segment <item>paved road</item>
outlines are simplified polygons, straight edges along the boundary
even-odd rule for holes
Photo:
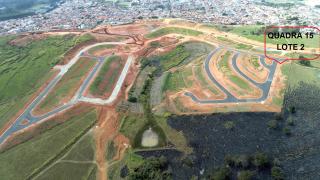
[[[232,58],[232,65],[236,72],[238,73],[247,80],[262,90],[262,96],[258,98],[239,99],[234,96],[225,88],[217,81],[211,72],[209,66],[210,61],[213,55],[221,49],[222,48],[217,48],[208,55],[205,61],[204,66],[206,72],[211,81],[224,93],[226,94],[226,98],[221,100],[207,100],[209,99],[204,100],[200,99],[190,92],[185,92],[185,95],[189,97],[195,102],[202,104],[223,103],[230,103],[251,102],[262,102],[267,99],[275,72],[277,64],[277,63],[273,61],[271,65],[266,64],[264,56],[260,55],[260,61],[263,66],[269,70],[269,72],[267,80],[263,83],[258,83],[254,81],[244,74],[237,66],[236,62],[238,58],[240,52],[236,52],[234,56]]]
[[[59,74],[51,80],[47,86],[39,94],[28,106],[24,111],[15,121],[0,137],[0,144],[2,144],[9,136],[18,131],[29,127],[34,124],[38,123],[50,117],[71,107],[77,103],[82,100],[84,91],[88,87],[91,80],[101,67],[105,61],[107,57],[97,57],[91,56],[98,62],[91,71],[85,80],[81,85],[75,95],[71,101],[41,116],[33,116],[32,112],[37,106],[50,92],[61,79],[70,68],[77,62],[80,57],[87,57],[86,52],[90,49],[97,46],[110,44],[115,45],[123,45],[126,43],[118,42],[104,42],[88,46],[84,48],[76,55],[65,65],[60,65],[55,68],[60,70]],[[85,98],[87,102],[95,103],[97,100],[99,105],[101,100],[105,104],[113,102],[116,98],[120,90],[127,73],[133,60],[133,56],[129,56],[124,69],[121,74],[119,79],[112,93],[112,94],[108,100],[104,100],[97,98],[92,99],[90,98]],[[22,122],[25,120],[29,121],[28,123],[23,125]]]

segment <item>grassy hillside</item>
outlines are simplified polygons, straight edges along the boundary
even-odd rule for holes
[[[2,127],[12,116],[18,112],[29,99],[32,94],[50,77],[50,69],[59,62],[59,61],[68,50],[77,44],[87,41],[92,38],[88,36],[78,37],[70,35],[66,35],[64,36],[51,36],[44,39],[30,42],[23,46],[14,46],[7,43],[16,37],[10,36],[6,36],[0,37],[0,111],[0,127]]]
[[[218,30],[232,33],[245,37],[249,39],[264,43],[264,32],[266,27],[265,26],[257,25],[234,26],[218,25],[204,25],[207,27],[212,27],[218,29]],[[274,40],[268,39],[267,38],[267,43],[275,44],[282,43],[296,43],[300,44],[301,43],[305,44],[306,49],[307,48],[318,47],[319,45],[319,38],[316,34],[313,39],[306,39],[304,35],[303,37],[305,38],[301,39],[285,39],[283,38],[279,40],[273,39]],[[245,49],[250,48],[244,46],[241,48]]]
[[[79,113],[71,117],[64,123],[54,127],[52,129],[48,130],[43,133],[24,143],[14,147],[0,154],[0,178],[8,180],[15,180],[24,179],[35,176],[37,174],[53,163],[67,152],[69,151],[70,147],[78,141],[94,124],[96,120],[96,111],[92,110],[88,111],[85,113]],[[71,171],[75,167],[71,167]],[[66,171],[69,169],[65,169]]]

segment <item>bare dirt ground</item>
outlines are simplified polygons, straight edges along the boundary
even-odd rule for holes
[[[20,35],[16,38],[8,43],[11,45],[18,46],[25,46],[30,43],[30,42],[39,40],[44,39],[49,36],[44,34],[29,33],[25,33],[25,34]]]

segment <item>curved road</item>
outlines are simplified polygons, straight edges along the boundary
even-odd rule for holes
[[[261,102],[267,99],[270,89],[275,72],[277,64],[277,63],[273,61],[274,62],[270,65],[266,64],[264,56],[260,55],[260,61],[263,66],[269,70],[269,72],[267,80],[263,83],[258,83],[254,81],[251,79],[241,71],[240,70],[237,66],[236,62],[238,58],[240,52],[236,52],[232,59],[232,65],[235,71],[241,75],[244,78],[262,90],[262,96],[258,98],[239,99],[234,96],[216,80],[210,70],[209,65],[211,59],[214,54],[222,48],[217,48],[208,55],[205,61],[204,66],[206,72],[211,81],[220,89],[225,93],[227,97],[225,99],[219,100],[204,100],[200,99],[190,92],[185,92],[185,95],[189,97],[195,102],[202,104],[223,103],[229,103],[250,102]]]
[[[18,131],[29,127],[34,124],[38,123],[50,117],[71,107],[80,101],[84,101],[97,104],[107,104],[111,103],[115,100],[119,93],[125,78],[134,58],[131,56],[129,56],[124,68],[123,69],[115,87],[112,93],[109,98],[105,100],[97,98],[88,98],[83,96],[85,90],[89,85],[90,81],[102,66],[107,58],[105,57],[98,57],[92,56],[92,58],[98,61],[78,90],[74,96],[71,101],[43,115],[39,116],[33,116],[32,113],[33,109],[44,99],[61,79],[70,68],[77,62],[80,57],[86,57],[86,52],[90,49],[97,46],[110,44],[115,45],[123,45],[126,43],[118,42],[104,42],[88,46],[84,48],[68,62],[68,64],[61,66],[57,66],[56,68],[60,69],[59,74],[55,77],[49,83],[39,94],[27,107],[23,112],[5,132],[1,134],[0,139],[0,144],[2,144],[9,136]],[[29,123],[23,124],[23,123],[26,119]]]

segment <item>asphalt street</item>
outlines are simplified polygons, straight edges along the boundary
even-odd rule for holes
[[[197,97],[191,92],[185,92],[185,95],[191,98],[194,102],[202,104],[223,103],[230,103],[251,102],[261,102],[267,99],[270,89],[275,72],[277,64],[277,63],[273,61],[271,65],[266,64],[264,55],[260,55],[260,61],[263,66],[269,70],[269,72],[267,80],[263,83],[258,83],[251,79],[247,76],[238,68],[236,63],[238,59],[239,53],[240,52],[236,52],[234,56],[232,58],[232,65],[235,71],[241,75],[244,78],[250,82],[254,85],[262,90],[262,96],[258,98],[239,99],[234,96],[225,88],[221,85],[213,75],[211,72],[209,67],[210,61],[213,55],[218,52],[221,48],[217,48],[211,52],[207,57],[205,61],[204,66],[206,72],[211,81],[226,95],[225,99],[218,100],[200,99]]]
[[[119,42],[104,42],[88,46],[84,48],[76,55],[65,65],[56,67],[60,70],[58,75],[52,79],[46,87],[39,94],[27,107],[23,112],[5,132],[0,136],[0,145],[11,135],[16,132],[29,127],[34,124],[39,123],[71,107],[80,101],[84,96],[83,95],[86,88],[88,87],[91,80],[101,67],[104,63],[106,61],[106,57],[96,57],[92,56],[93,59],[97,61],[97,63],[91,71],[76,93],[72,100],[65,104],[47,113],[40,116],[36,116],[32,115],[32,112],[39,104],[50,92],[61,79],[70,68],[77,62],[80,57],[85,57],[86,52],[90,49],[97,46],[110,44],[117,45],[122,45],[125,43]],[[104,104],[112,103],[116,98],[119,92],[130,66],[131,66],[133,60],[133,56],[129,56],[124,69],[121,74],[115,88],[113,90],[112,94],[108,100],[108,101],[101,99],[97,98],[93,98],[92,102],[90,98],[85,97],[87,100],[87,102],[95,103],[96,99],[100,101],[104,101],[103,105]],[[26,121],[29,123],[22,123]]]

